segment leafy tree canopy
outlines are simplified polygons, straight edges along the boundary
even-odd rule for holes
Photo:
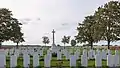
[[[75,46],[76,44],[76,40],[72,39],[71,42],[71,46]]]
[[[46,36],[41,37],[43,38],[43,42],[45,45],[50,43],[50,41],[48,37]]]
[[[69,44],[70,38],[70,36],[65,36],[63,37],[61,42],[64,43],[65,46],[66,43]]]
[[[102,40],[106,40],[108,43],[108,49],[110,45],[110,42],[115,41],[117,41],[120,37],[120,2],[116,1],[111,1],[107,3],[103,6],[99,7],[97,11],[96,10],[95,15],[96,19],[95,19],[97,23],[98,26],[99,24],[100,28],[100,29],[97,30],[101,32],[101,38]]]
[[[82,25],[80,22],[77,28],[78,33],[76,37],[75,35],[77,42],[84,43],[88,42],[90,45],[92,49],[92,47],[94,42],[98,42],[100,39],[97,35],[96,37],[97,31],[96,33],[97,29],[96,31],[97,26],[94,24],[96,23],[94,17],[95,16],[90,15],[92,16],[89,16],[85,17],[84,22],[83,20]]]
[[[22,34],[21,29],[20,25],[22,25],[17,19],[12,17],[13,14],[11,13],[13,12],[8,9],[4,8],[0,8],[0,43],[4,42],[5,41],[9,41],[10,40],[16,43],[23,42],[24,41],[23,36],[23,32]]]

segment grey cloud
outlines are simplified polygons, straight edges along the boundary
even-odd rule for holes
[[[78,25],[77,23],[79,23],[76,21],[82,21],[84,19],[85,15],[90,14],[98,5],[103,4],[104,1],[105,3],[105,0],[96,0],[89,2],[90,1],[78,0],[33,0],[14,0],[16,1],[12,1],[12,8],[15,13],[15,16],[22,18],[26,18],[24,19],[22,19],[22,23],[26,24],[27,25],[23,25],[23,31],[24,31],[27,42],[25,43],[41,43],[39,39],[44,35],[50,35],[49,37],[53,36],[52,35],[51,32],[53,28],[55,29],[56,33],[56,42],[60,42],[62,36],[64,35],[68,35],[73,36],[76,32],[75,28],[76,29]],[[45,34],[43,33],[47,33],[46,32],[51,34]],[[86,4],[91,6],[85,6]],[[40,19],[39,17],[40,15]],[[6,2],[5,3],[6,5]]]
[[[29,18],[26,18],[21,20],[25,21],[31,21],[31,19]]]
[[[27,24],[29,23],[22,20],[18,20],[23,24]]]
[[[19,19],[19,21],[23,24],[29,24],[31,20],[30,18],[25,18],[23,19]]]
[[[57,30],[61,31],[65,30],[76,29],[77,27],[77,23],[72,22],[70,23],[63,23],[61,26],[57,27]]]
[[[41,18],[30,19],[32,18],[25,18],[23,19],[19,19],[20,22],[25,25],[31,23],[35,23],[41,20],[39,19]]]
[[[35,19],[38,21],[41,19],[39,18]]]
[[[60,25],[65,26],[69,25],[69,23],[63,23]]]

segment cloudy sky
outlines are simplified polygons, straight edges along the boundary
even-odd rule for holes
[[[14,17],[16,17],[18,19],[23,23],[22,28],[22,32],[24,33],[24,37],[26,42],[22,43],[23,44],[42,44],[42,36],[48,36],[52,42],[52,29],[55,29],[56,33],[55,34],[55,41],[57,44],[61,44],[61,39],[64,35],[68,35],[72,36],[73,39],[77,32],[76,29],[78,22],[84,21],[83,20],[85,16],[93,14],[96,9],[101,5],[105,4],[107,2],[111,0],[0,0],[0,8],[9,8],[12,12]],[[6,42],[3,44],[12,44],[12,42]],[[100,42],[101,44],[106,43],[104,42]],[[118,41],[117,43],[119,43]]]

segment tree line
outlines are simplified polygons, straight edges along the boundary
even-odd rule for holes
[[[118,1],[111,1],[99,7],[98,8],[94,13],[93,15],[86,16],[84,20],[78,24],[77,30],[78,32],[76,36],[75,35],[75,39],[71,40],[71,45],[76,45],[76,41],[78,43],[84,43],[88,42],[88,43],[91,47],[92,49],[93,47],[93,43],[98,42],[102,40],[106,40],[107,41],[108,49],[110,48],[110,43],[116,41],[120,40],[120,2]],[[0,8],[0,47],[2,44],[2,42],[7,41],[14,41],[12,42],[17,43],[17,47],[20,42],[24,42],[25,41],[23,35],[24,35],[21,31],[21,27],[22,23],[18,21],[18,19],[13,17],[12,11],[11,11],[8,9],[4,8]],[[63,36],[62,41],[61,41],[64,45],[70,41],[70,36]],[[44,36],[43,39],[43,43],[48,44],[50,42],[48,37]]]
[[[97,9],[93,15],[86,16],[83,22],[81,24],[80,22],[77,28],[78,33],[76,37],[75,35],[77,42],[83,43],[88,42],[92,49],[93,47],[93,43],[95,42],[99,42],[101,40],[105,40],[107,41],[108,49],[110,48],[110,44],[111,42],[120,40],[120,2],[118,1],[111,1],[101,6]]]
[[[74,39],[73,38],[70,43],[70,37],[70,36],[63,36],[62,40],[61,41],[64,45],[65,47],[65,44],[69,44],[69,43],[73,46],[77,45],[76,44],[76,40]],[[48,45],[50,42],[49,37],[45,36],[42,37],[43,41],[42,41],[45,45],[45,47],[47,43]],[[58,43],[57,46],[60,46]]]
[[[98,8],[94,13],[93,15],[86,16],[84,20],[78,24],[77,30],[78,32],[76,36],[75,37],[75,41],[77,41],[77,43],[85,43],[87,42],[89,46],[91,46],[92,49],[93,47],[93,43],[96,43],[102,40],[107,41],[108,49],[110,48],[110,43],[115,41],[119,41],[120,39],[120,2],[118,1],[111,1],[99,7]],[[65,36],[63,37],[61,42],[65,45],[67,43],[69,43],[70,36],[66,37],[68,36]]]
[[[25,41],[23,37],[23,33],[21,31],[21,27],[22,23],[19,22],[18,19],[13,17],[12,11],[11,11],[8,9],[4,8],[0,8],[0,48],[2,44],[2,42],[7,41],[14,41],[12,42],[17,43],[17,47],[18,47],[18,43],[23,42]]]

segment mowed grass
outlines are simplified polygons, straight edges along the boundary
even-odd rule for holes
[[[56,59],[58,58],[56,57],[52,57],[51,64],[51,66],[52,68],[57,67],[61,67],[61,66],[65,68],[71,68],[70,65],[70,61],[68,60],[66,60],[65,56],[62,56],[62,60],[61,61]],[[18,67],[16,68],[23,68],[23,58],[21,57],[19,57],[17,61],[17,62]],[[95,68],[95,60],[88,60],[88,67],[93,68]],[[41,56],[39,62],[40,60],[40,68],[44,68],[44,57],[45,56]],[[79,58],[76,62],[76,68],[80,68],[81,64],[81,59],[79,59],[82,57],[79,57]],[[6,62],[7,63],[6,66],[8,68],[10,67],[10,57],[7,57]],[[70,48],[67,50],[71,52],[72,55],[73,53],[74,52],[79,48]],[[102,60],[102,66],[105,68],[106,68],[107,64],[107,61],[106,60]],[[33,59],[31,56],[30,61],[30,68],[33,68]],[[48,48],[47,47],[44,51],[44,55],[47,53]],[[84,49],[80,48],[79,47],[80,51],[79,49],[80,54],[82,54],[82,50]],[[115,54],[115,50],[110,51],[113,53],[111,54]],[[120,54],[120,51],[119,52]]]
[[[69,60],[61,60],[61,61],[56,59],[56,57],[52,57],[52,60],[51,60],[51,67],[59,67],[59,66],[65,67],[65,68],[70,68],[70,61]],[[23,58],[21,57],[19,57],[17,63],[18,66],[23,67]],[[95,67],[95,60],[90,60],[88,61],[88,67]],[[40,67],[44,68],[44,60],[41,60],[41,59],[43,59],[43,58],[40,58]],[[81,66],[81,62],[80,59],[76,61],[76,66],[79,67]],[[10,58],[7,57],[7,62],[6,63],[7,63],[7,68],[9,68],[10,67],[10,60],[9,60]],[[32,67],[33,64],[32,62],[33,62],[33,59],[32,58],[30,59],[30,67]],[[102,61],[102,64],[103,66],[106,66],[106,61]],[[62,64],[59,64],[59,62],[62,62]],[[56,60],[55,59],[56,59]]]

